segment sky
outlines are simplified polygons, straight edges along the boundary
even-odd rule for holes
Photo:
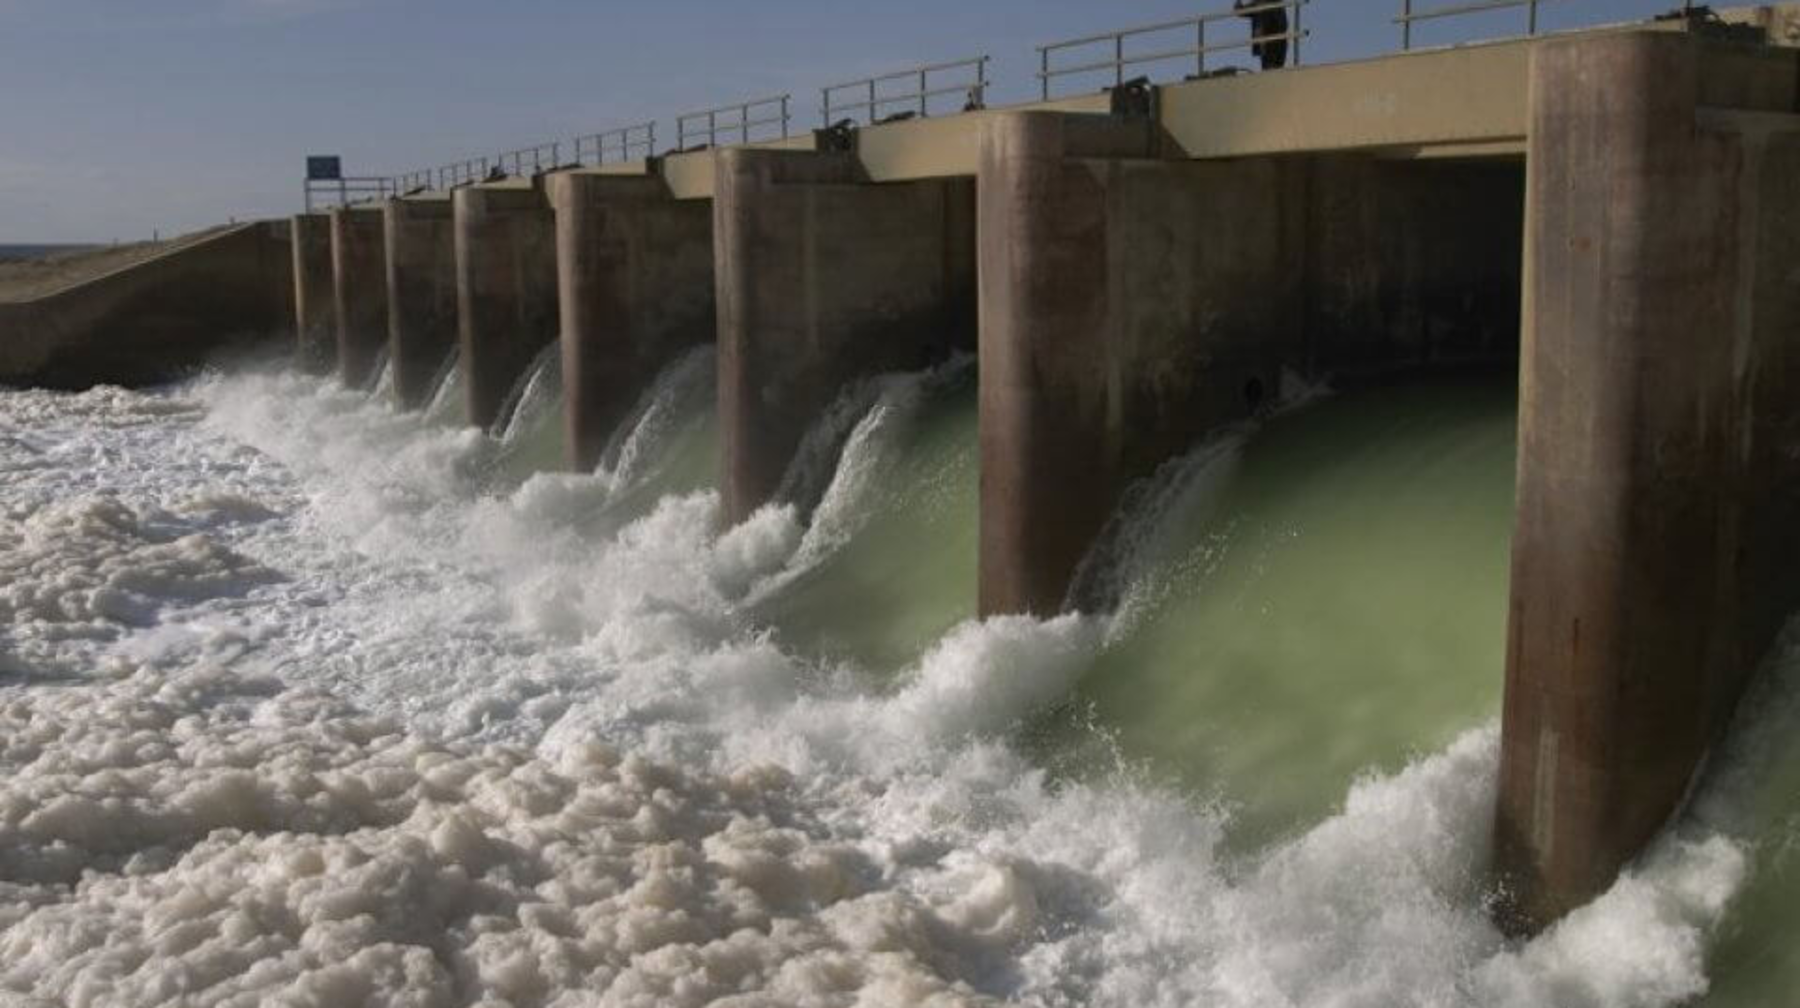
[[[386,175],[653,119],[666,146],[676,113],[772,94],[793,93],[796,128],[817,126],[820,86],[943,60],[991,55],[989,105],[1035,97],[1036,45],[1222,10],[1229,0],[912,0],[874,4],[827,0],[609,2],[605,0],[0,0],[0,244],[129,240],[179,233],[236,218],[283,217],[299,209],[305,155],[341,154],[347,174]],[[1397,0],[1312,0],[1305,10],[1307,64],[1367,57],[1398,48]],[[1676,0],[1567,0],[1545,4],[1539,19],[1547,29],[1641,17],[1676,6]],[[1418,32],[1418,44],[1438,44],[1521,33],[1524,11],[1507,11],[1438,22]],[[1185,64],[1145,68],[1157,79],[1179,79]],[[1181,47],[1185,39],[1165,36],[1150,45]],[[1452,0],[1415,0],[1415,7],[1449,6]],[[1233,25],[1217,30],[1221,40],[1243,32]]]

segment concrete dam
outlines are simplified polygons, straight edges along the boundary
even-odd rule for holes
[[[885,676],[940,651],[967,626],[1143,610],[1092,665],[1032,702],[1007,728],[1051,778],[1086,745],[1165,767],[1200,759],[1212,768],[1181,785],[1238,796],[1245,852],[1306,832],[1367,766],[1451,742],[1394,728],[1412,716],[1465,726],[1497,704],[1497,756],[1479,809],[1480,913],[1515,943],[1576,920],[1659,853],[1743,729],[1800,598],[1800,10],[1781,4],[1280,69],[1161,82],[1117,76],[1103,92],[1052,97],[1049,55],[1042,101],[948,112],[886,117],[873,80],[852,117],[791,135],[786,97],[683,116],[672,149],[635,130],[579,144],[379,180],[370,199],[335,179],[317,189],[334,205],[234,229],[41,299],[0,304],[0,382],[60,388],[171,381],[212,353],[279,338],[302,373],[500,444],[496,464],[546,508],[578,494],[553,474],[611,479],[606,503],[579,516],[594,536],[620,537],[688,494],[717,491],[713,533],[749,539],[790,508],[789,548],[821,559],[757,581],[732,603],[785,647],[850,655]],[[1311,643],[1285,638],[1239,602],[1256,591],[1334,627]],[[1402,588],[1364,610],[1341,587],[1389,564]],[[1367,681],[1278,677],[1338,657]],[[1253,731],[1230,712],[1251,698],[1283,730]],[[1347,722],[1360,737],[1329,753],[1315,743]],[[1281,523],[1312,530],[1311,545],[1286,551]],[[646,451],[656,455],[657,478],[625,487]],[[836,526],[852,493],[874,517]],[[1094,741],[1095,717],[1124,740]],[[1431,657],[1404,662],[1406,636]]]

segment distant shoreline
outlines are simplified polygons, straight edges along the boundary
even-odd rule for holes
[[[34,244],[0,244],[0,261],[16,261],[48,258],[61,255],[86,251],[103,247],[102,245],[93,243],[38,243]]]

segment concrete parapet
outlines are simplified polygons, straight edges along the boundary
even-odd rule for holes
[[[395,400],[405,409],[425,406],[438,370],[457,344],[457,296],[452,205],[448,199],[394,199],[384,207],[385,259],[387,271],[389,356]]]
[[[713,218],[717,296],[724,508],[727,521],[740,521],[773,496],[808,426],[850,380],[886,371],[921,367],[975,344],[974,192],[968,179],[869,184],[853,153],[728,149],[719,151]]]
[[[296,353],[299,366],[308,373],[323,374],[332,370],[336,360],[335,284],[332,265],[330,216],[322,214],[297,214],[291,219],[295,328],[297,338]]]
[[[293,251],[289,221],[267,221],[233,227],[123,268],[29,300],[0,303],[0,383],[76,389],[103,383],[141,385],[176,379],[203,365],[213,354],[290,332],[294,317]]]
[[[338,376],[345,385],[358,388],[368,383],[387,339],[388,305],[383,214],[378,207],[338,208],[330,211]]]
[[[993,118],[984,139],[978,186],[981,269],[981,611],[1050,614],[1064,607],[1072,575],[1128,484],[1189,447],[1201,433],[1275,402],[1285,373],[1343,378],[1451,363],[1512,359],[1516,349],[1523,169],[1515,162],[1391,162],[1363,155],[1198,161],[1155,159],[1158,142],[1147,121],[1026,111]]]
[[[1800,59],[1793,51],[1718,44],[1687,35],[1645,33],[1553,40],[1537,48],[1532,73],[1527,320],[1523,353],[1518,480],[1496,855],[1510,901],[1506,921],[1524,930],[1540,926],[1599,893],[1677,810],[1705,754],[1732,715],[1748,676],[1797,602],[1795,563],[1800,556],[1800,222]]]
[[[540,351],[558,336],[558,306],[555,225],[551,207],[538,184],[505,183],[458,188],[453,194],[459,347],[470,423],[490,428],[497,420],[512,387]]]
[[[714,340],[716,327],[711,206],[705,201],[677,201],[662,178],[567,172],[549,176],[548,193],[555,210],[562,348],[567,462],[575,472],[593,469],[613,432],[660,370],[686,348]]]

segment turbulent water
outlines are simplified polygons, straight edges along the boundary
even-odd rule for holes
[[[1497,754],[1495,601],[1503,587],[1512,404],[1491,389],[1332,397],[1212,440],[1139,493],[1085,573],[1092,615],[973,621],[974,373],[967,361],[850,390],[796,459],[791,484],[808,507],[768,507],[737,528],[720,528],[709,352],[672,364],[590,474],[551,474],[523,461],[556,405],[492,434],[460,425],[452,368],[427,412],[397,413],[383,397],[271,368],[214,376],[165,392],[0,392],[0,611],[0,990],[20,1004],[443,1005],[1635,1005],[1766,1004],[1794,989],[1791,840],[1797,820],[1796,662],[1773,667],[1688,811],[1614,889],[1533,942],[1508,942],[1488,923],[1484,869]]]

